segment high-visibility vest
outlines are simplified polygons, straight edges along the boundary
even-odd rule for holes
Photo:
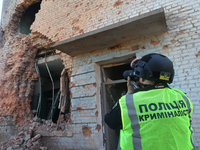
[[[122,97],[119,101],[121,111],[121,115],[123,128],[120,132],[120,146],[121,150],[190,150],[194,149],[194,143],[193,145],[192,135],[191,118],[193,110],[193,106],[191,102],[187,96],[180,90],[176,89],[162,88],[164,89],[154,89],[147,91],[141,91],[134,94],[130,94]]]

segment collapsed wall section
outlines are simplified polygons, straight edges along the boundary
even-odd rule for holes
[[[45,48],[52,44],[46,37],[42,35],[37,33],[31,34],[27,36],[18,32],[20,19],[23,14],[29,6],[41,0],[18,0],[20,1],[15,1],[11,4],[10,2],[4,2],[4,6],[4,10],[7,15],[3,16],[3,20],[2,31],[3,32],[2,37],[2,48],[1,62],[3,67],[1,77],[0,76],[1,82],[1,86],[2,90],[1,95],[1,113],[4,114],[14,115],[16,120],[19,116],[24,116],[30,114],[30,106],[31,96],[33,92],[34,82],[35,80],[39,80],[35,70],[35,59],[38,49]]]
[[[4,144],[9,137],[22,129],[27,129],[29,126],[30,120],[33,116],[30,105],[32,98],[35,81],[39,79],[35,69],[35,59],[38,49],[42,48],[47,49],[52,43],[44,36],[35,32],[34,34],[25,35],[19,33],[19,23],[22,15],[27,8],[31,5],[40,1],[38,0],[32,0],[26,1],[22,0],[20,1],[15,1],[14,0],[12,4],[11,1],[4,1],[3,14],[2,26],[1,31],[1,49],[0,56],[1,54],[0,65],[1,63],[0,72],[1,70],[0,79],[0,87],[1,91],[0,96],[0,114],[1,118],[0,131],[4,136],[0,136],[0,144]]]
[[[39,79],[35,69],[35,58],[37,53],[38,47],[40,47],[41,42],[40,38],[38,41],[37,39],[40,35],[32,35],[26,36],[21,34],[11,38],[13,39],[11,40],[6,42],[4,46],[4,50],[5,48],[7,52],[6,54],[6,58],[2,74],[1,75],[1,83],[0,87],[2,92],[1,92],[0,96],[1,100],[0,102],[1,106],[1,114],[13,115],[14,116],[14,120],[17,123],[21,122],[25,118],[30,115],[31,115],[30,104],[32,97],[34,86],[34,82]],[[45,41],[43,36],[43,41]],[[38,43],[39,40],[39,44]]]
[[[28,39],[22,35],[20,36],[13,37],[12,44],[8,45],[8,52],[6,56],[7,59],[4,68],[3,76],[1,79],[1,95],[0,93],[1,100],[0,105],[1,103],[1,114],[8,114],[13,115],[11,114],[17,115],[15,119],[20,118],[28,114],[30,114],[30,106],[29,106],[31,98],[32,89],[34,84],[34,80],[37,80],[37,74],[35,73],[34,66],[35,60],[34,60],[37,50],[38,49],[33,48],[31,44],[31,39]]]
[[[28,7],[32,5],[33,4],[40,2],[42,0],[16,0],[12,1],[3,1],[3,6],[4,6],[2,10],[2,24],[1,26],[3,30],[7,36],[10,35],[14,35],[19,33],[19,26],[22,15],[24,14]],[[8,36],[7,38],[9,38]]]

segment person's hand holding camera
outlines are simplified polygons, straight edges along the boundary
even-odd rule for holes
[[[131,79],[129,75],[127,78],[127,94],[132,94],[134,92],[134,88],[131,84]],[[133,64],[140,60],[141,60],[142,57],[138,57],[140,58],[135,58],[130,64],[131,68],[133,65]],[[138,84],[137,82],[136,85]]]

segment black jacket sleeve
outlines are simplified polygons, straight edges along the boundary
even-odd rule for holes
[[[119,104],[120,103],[116,103],[108,113],[106,114],[104,119],[107,125],[112,129],[122,129],[122,123],[121,116],[121,112]]]

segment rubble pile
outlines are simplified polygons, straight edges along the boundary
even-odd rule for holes
[[[42,142],[42,136],[50,136],[61,135],[59,136],[68,135],[69,137],[69,133],[66,131],[65,126],[67,123],[65,119],[64,120],[64,115],[61,115],[60,118],[60,123],[58,124],[53,123],[52,120],[47,120],[41,119],[36,116],[32,119],[30,120],[22,126],[22,130],[17,134],[13,136],[11,136],[9,140],[2,145],[0,145],[0,150],[47,150],[47,147],[43,146],[44,145]]]
[[[48,136],[51,135],[56,132],[63,132],[64,134],[65,130],[65,125],[69,123],[70,123],[71,120],[70,119],[66,120],[64,116],[65,115],[61,115],[60,117],[60,121],[59,125],[57,122],[57,124],[52,122],[52,120],[47,120],[41,119],[36,116],[31,120],[29,126],[30,124],[29,131],[30,129],[36,134],[40,134]],[[70,114],[66,114],[67,117]]]
[[[2,147],[1,145],[1,150],[47,150],[47,147],[41,146],[41,136],[42,135],[38,134],[32,137],[33,133],[32,135],[33,131],[31,130],[27,130],[29,131],[23,131],[19,133],[16,135],[12,136],[9,140],[9,142],[5,144]]]

